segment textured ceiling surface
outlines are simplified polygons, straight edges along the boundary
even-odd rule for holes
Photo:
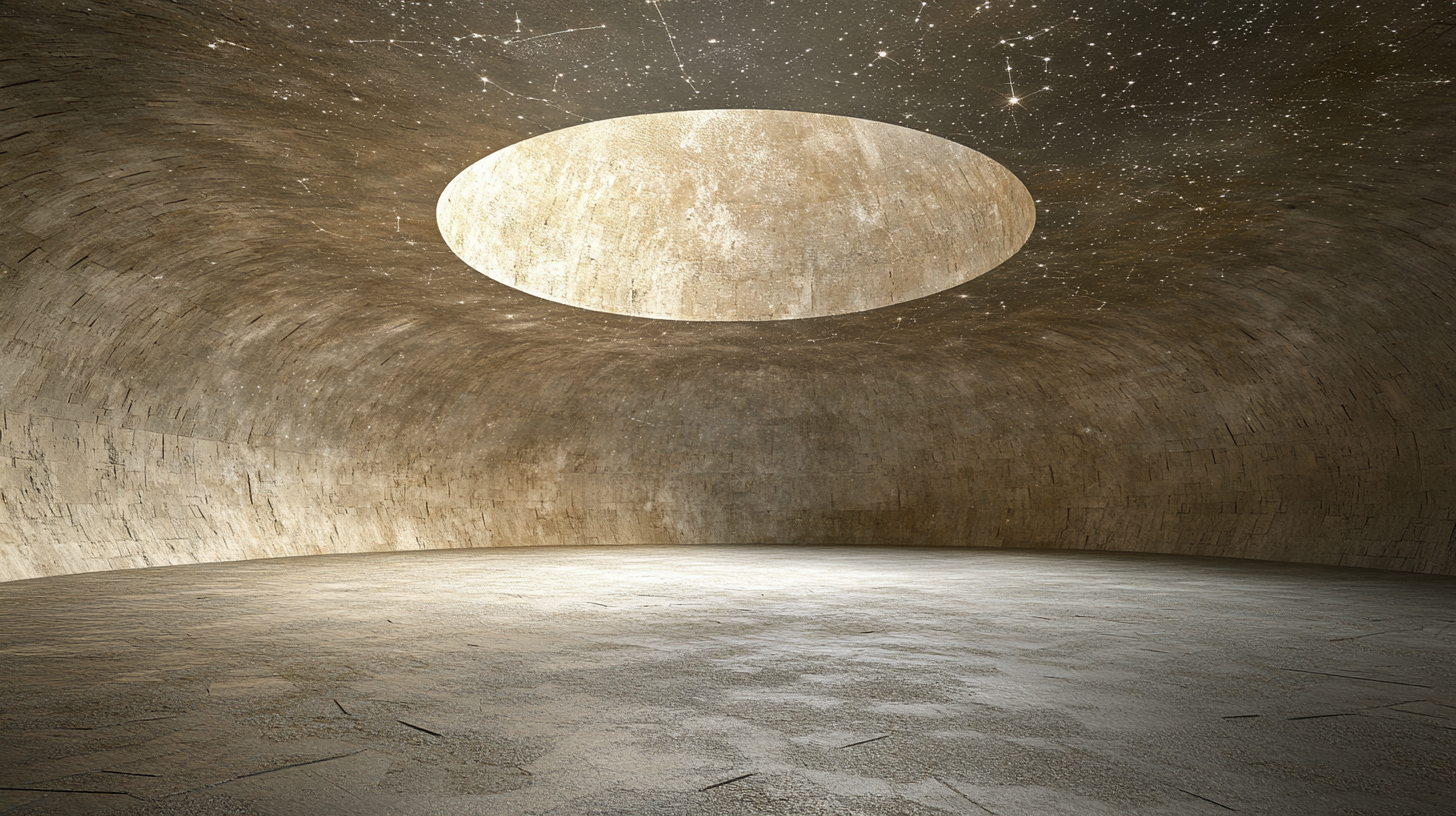
[[[438,227],[450,248],[472,267],[500,282],[557,302],[618,314],[681,320],[748,321],[832,316],[893,305],[952,288],[990,270],[1021,249],[1035,224],[1035,208],[1028,189],[1003,167],[974,150],[915,130],[867,120],[799,112],[736,109],[683,111],[611,119],[550,132],[495,152],[452,179],[437,205]]]
[[[1213,554],[1456,573],[1455,182],[1456,16],[1447,2],[923,2],[919,0],[574,2],[216,2],[7,0],[0,20],[0,577],[311,552],[449,546],[653,542],[841,542],[1094,548]],[[451,254],[434,225],[435,201],[453,176],[492,150],[578,123],[637,114],[716,107],[796,110],[884,120],[981,150],[1024,180],[1037,203],[1037,231],[1018,255],[986,275],[936,295],[865,313],[767,324],[668,322],[593,312],[534,298],[481,276]]]

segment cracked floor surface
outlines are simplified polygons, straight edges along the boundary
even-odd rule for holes
[[[0,813],[55,814],[1188,814],[1447,814],[1456,773],[1456,578],[1202,558],[1021,551],[726,546],[468,550],[309,557],[65,576],[0,585]]]

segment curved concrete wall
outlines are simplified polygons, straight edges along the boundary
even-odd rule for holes
[[[225,6],[133,0],[88,7],[20,0],[5,6],[0,74],[0,579],[155,564],[335,551],[489,545],[773,541],[1056,547],[1181,552],[1455,573],[1456,479],[1456,249],[1451,26],[1415,1],[1341,12],[1302,2],[1259,12],[1271,33],[1204,44],[1223,11],[1174,29],[1142,7],[1089,12],[1036,40],[1048,66],[997,45],[991,31],[1040,30],[1051,12],[1007,9],[943,20],[921,49],[876,60],[875,25],[907,38],[927,24],[878,1],[838,4],[855,22],[822,25],[808,6],[718,15],[661,5],[686,69],[664,70],[665,28],[633,6],[604,11],[565,0],[523,11],[519,36],[509,7],[327,2],[296,11],[250,0]],[[768,324],[685,324],[594,313],[532,298],[482,277],[450,254],[432,220],[439,191],[481,152],[577,122],[660,110],[736,107],[810,110],[906,123],[967,144],[1009,166],[1038,198],[1039,227],[1024,251],[988,275],[932,297],[860,314]],[[1053,89],[1008,108],[1004,60],[1025,80],[1044,70]],[[1084,46],[1115,30],[1116,66]],[[1305,18],[1319,10],[1328,33],[1307,49]]]

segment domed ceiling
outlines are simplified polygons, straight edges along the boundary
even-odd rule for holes
[[[1453,10],[1438,2],[924,2],[920,0],[573,2],[105,2],[10,0],[0,16],[0,577],[314,552],[483,545],[756,542],[1059,547],[1207,554],[1456,573],[1456,340]],[[948,290],[867,312],[765,323],[668,321],[591,311],[527,295],[479,274],[454,255],[436,227],[435,205],[450,179],[490,152],[574,125],[643,114],[741,108],[808,112],[891,123],[964,145],[1007,167],[1035,199],[1036,229],[1020,252],[993,270]]]

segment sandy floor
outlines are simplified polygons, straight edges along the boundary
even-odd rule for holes
[[[1075,553],[733,546],[729,547],[478,550],[304,558],[69,576],[0,585],[0,813],[329,814],[1220,814],[1451,814],[1456,796],[1456,578],[1219,560]]]

